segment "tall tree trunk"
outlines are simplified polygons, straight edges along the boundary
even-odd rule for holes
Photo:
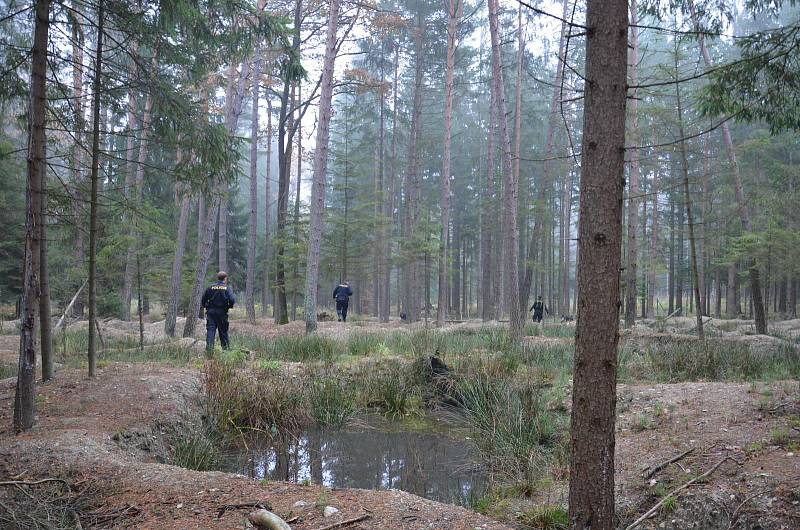
[[[264,247],[263,270],[262,312],[262,316],[267,316],[267,310],[269,302],[269,294],[271,289],[270,270],[271,272],[269,251],[270,243],[270,226],[271,176],[272,154],[272,143],[273,139],[272,128],[272,109],[271,98],[267,95],[267,144],[266,161],[265,184],[265,232]]]
[[[569,517],[571,529],[611,530],[614,526],[614,476],[616,383],[620,288],[625,129],[628,5],[626,0],[588,0],[586,22],[587,27],[585,100],[579,220],[578,305],[571,427],[571,455],[569,489]]]
[[[170,293],[164,327],[166,334],[171,337],[175,336],[175,331],[178,307],[180,302],[182,285],[181,278],[182,266],[186,243],[191,205],[191,198],[187,190],[181,182],[176,182],[175,189],[176,197],[181,199],[181,207],[179,217],[177,239],[173,262]],[[178,146],[176,157],[176,165],[180,165],[182,161],[182,148]]]
[[[554,137],[558,121],[558,114],[561,104],[564,76],[564,65],[566,61],[566,34],[568,22],[570,0],[562,0],[562,23],[560,33],[558,56],[550,103],[545,143],[545,149],[543,169],[541,183],[537,192],[534,208],[534,226],[531,232],[521,290],[520,301],[526,310],[529,302],[532,284],[534,277],[535,263],[537,259],[536,252],[540,245],[540,241],[546,222],[546,212],[544,206],[547,191],[552,180],[553,168]]]
[[[167,313],[165,323],[165,333],[171,337],[175,337],[175,331],[178,307],[180,302],[182,286],[182,266],[186,243],[188,228],[188,222],[191,209],[191,198],[184,189],[179,193],[182,195],[177,237],[171,281],[171,289]],[[187,314],[187,318],[191,316]]]
[[[295,248],[299,248],[300,244],[300,200],[302,177],[302,121],[298,111],[297,128],[297,156],[295,197],[293,219],[293,236]],[[292,299],[291,320],[294,321],[297,317],[297,300],[299,289],[299,259],[295,258],[293,265],[292,282],[293,283],[292,294]],[[301,81],[297,81],[297,96],[296,100],[298,103],[302,100]]]
[[[276,263],[274,313],[275,324],[288,324],[288,313],[285,280],[285,244],[291,167],[292,141],[294,130],[294,117],[293,98],[289,96],[294,83],[292,79],[285,77],[281,97],[281,107],[278,125],[278,153],[279,169],[278,192],[276,223],[276,246],[275,259]],[[300,28],[302,20],[302,0],[296,0],[294,12],[294,22],[292,47],[295,51],[299,51],[300,45]]]
[[[419,144],[422,133],[422,100],[424,65],[424,27],[421,12],[417,11],[417,25],[414,31],[414,60],[415,64],[414,89],[411,123],[411,136],[408,149],[408,167],[404,177],[405,204],[404,215],[406,255],[403,278],[404,307],[408,320],[412,322],[419,320],[421,296],[420,289],[424,287],[419,280],[424,273],[423,268],[420,263],[420,251],[414,247],[419,221],[419,202],[420,198],[419,169]]]
[[[228,78],[226,90],[225,123],[228,135],[232,137],[236,135],[239,118],[241,114],[245,82],[249,75],[250,60],[241,61],[241,67],[239,71],[232,63],[228,70]],[[229,211],[229,195],[222,198],[220,206],[218,238],[218,248],[219,270],[227,271],[229,267],[227,253],[227,240],[228,234],[227,226]],[[230,190],[226,189],[226,195]]]
[[[503,149],[504,197],[503,201],[504,261],[504,283],[505,301],[509,310],[510,332],[512,341],[516,342],[521,339],[523,322],[519,302],[518,270],[517,183],[513,173],[511,145],[508,128],[503,76],[498,17],[498,0],[489,0],[489,17],[492,48],[492,57],[493,85],[495,89],[499,118],[501,144]]]
[[[379,102],[378,141],[376,145],[376,167],[374,199],[375,203],[374,210],[376,241],[375,239],[374,288],[374,316],[380,319],[383,312],[383,307],[386,303],[384,296],[383,279],[385,265],[387,258],[385,244],[387,224],[384,212],[386,208],[384,195],[385,121],[385,95],[383,89],[377,91]],[[382,38],[381,45],[380,79],[381,85],[385,83],[384,67],[385,57],[385,38]]]
[[[217,223],[217,217],[220,212],[220,205],[223,200],[221,194],[213,195],[205,218],[205,222],[196,264],[192,292],[187,310],[186,320],[183,332],[183,337],[193,337],[198,318],[207,269],[213,248],[214,233]]]
[[[656,269],[658,246],[658,189],[659,167],[654,168],[650,191],[653,198],[653,203],[651,209],[651,229],[649,249],[649,260],[647,274],[647,294],[648,298],[647,305],[647,318],[654,318],[656,314],[655,300],[656,284]]]
[[[49,381],[53,376],[53,354],[51,308],[50,296],[48,250],[47,235],[47,171],[42,171],[39,175],[40,179],[39,188],[40,194],[38,220],[33,221],[38,228],[39,249],[40,253],[39,266],[39,325],[42,368],[42,381]]]
[[[524,38],[522,10],[522,4],[519,4],[517,18],[517,56],[515,88],[514,135],[513,166],[512,171],[513,177],[517,191],[519,186],[521,143],[522,77],[525,45]],[[519,291],[518,280],[513,284],[509,284],[508,288],[517,292],[517,297],[520,307],[520,318],[526,314],[527,302],[527,298]],[[519,256],[519,232],[518,228],[516,233],[517,241],[516,256]],[[519,264],[513,265],[519,275]],[[525,215],[523,213],[523,226],[524,222]],[[520,323],[520,331],[522,324]]]
[[[669,195],[670,208],[669,219],[669,252],[668,275],[668,314],[672,314],[674,307],[675,267],[675,204],[673,192],[670,190]]]
[[[739,167],[727,120],[723,121],[720,126],[724,143],[733,174],[734,190],[738,213],[743,231],[747,233],[753,232],[747,205],[745,200]],[[750,259],[748,263],[748,268],[756,328],[757,334],[767,334],[767,318],[761,292],[760,272],[754,260]],[[706,69],[711,67],[710,55],[705,45],[704,36],[701,32],[698,38],[700,50]],[[698,27],[698,20],[692,4],[690,4],[694,24]]]
[[[132,184],[133,188],[129,197],[129,208],[138,209],[142,200],[144,177],[144,170],[148,155],[150,126],[153,103],[152,86],[149,86],[142,115],[139,149],[135,169],[135,174]],[[122,312],[121,319],[130,321],[130,307],[132,299],[133,282],[136,265],[136,256],[139,252],[140,236],[138,225],[138,212],[134,211],[132,215],[133,221],[130,225],[123,282],[122,301]],[[151,71],[154,76],[158,66],[157,56],[154,52],[151,63]]]
[[[126,123],[127,132],[126,149],[126,163],[123,193],[125,200],[130,204],[134,204],[135,182],[138,157],[134,156],[136,152],[136,140],[137,132],[144,129],[139,127],[137,115],[138,107],[137,92],[130,86],[127,96]],[[123,284],[121,295],[122,301],[120,319],[130,321],[130,306],[132,286],[132,256],[129,248],[126,253],[126,260]],[[139,62],[139,43],[137,39],[132,39],[130,55],[133,59],[130,74],[133,79],[138,79],[140,74],[138,66]],[[132,225],[131,220],[136,212],[130,207],[123,212],[123,225],[127,231]]]
[[[703,314],[700,296],[700,287],[698,275],[697,254],[694,233],[694,225],[691,206],[691,199],[689,189],[689,175],[688,160],[685,139],[685,133],[683,123],[683,110],[681,100],[680,83],[675,83],[676,94],[679,132],[683,179],[684,198],[686,202],[686,209],[690,247],[691,268],[693,279],[694,300],[696,308],[696,317],[698,337],[702,341],[705,339],[703,325]],[[677,40],[676,39],[675,60],[675,75],[676,79],[679,77]]]
[[[438,262],[438,294],[436,322],[439,327],[444,326],[447,309],[447,270],[448,264],[447,243],[450,220],[451,129],[452,117],[454,67],[455,57],[456,39],[461,11],[462,0],[447,0],[447,11],[448,15],[445,90],[444,98],[444,133],[441,184],[440,189],[441,227]]]
[[[306,278],[304,302],[304,315],[307,334],[317,329],[317,317],[316,313],[320,250],[322,232],[329,139],[334,68],[336,55],[336,38],[340,0],[332,0],[329,4],[328,24],[326,34],[326,44],[320,88],[319,119],[313,169],[312,192],[310,203],[310,220]]]
[[[49,26],[49,0],[38,0],[35,4],[34,40],[31,55],[31,91],[28,124],[29,128],[26,187],[26,219],[25,242],[22,267],[22,294],[20,306],[20,344],[18,370],[14,402],[13,426],[16,433],[32,428],[35,421],[35,396],[36,362],[35,315],[38,304],[41,249],[39,238],[43,234],[36,224],[41,214],[42,187],[46,172],[46,91],[47,49]]]
[[[86,212],[85,208],[84,179],[82,166],[84,147],[83,142],[86,126],[84,117],[83,92],[83,61],[85,36],[82,26],[82,9],[80,1],[72,0],[71,13],[72,55],[73,71],[73,110],[75,125],[75,130],[70,163],[72,170],[72,179],[76,189],[75,196],[76,200],[72,204],[73,213],[76,220],[85,217]],[[85,228],[76,222],[75,259],[75,266],[79,269],[84,268],[86,257]],[[83,315],[84,309],[84,298],[80,297],[74,305],[74,314]],[[81,282],[79,281],[73,286],[77,289]]]
[[[388,197],[386,201],[386,221],[391,228],[396,225],[395,220],[397,161],[397,157],[398,93],[399,56],[400,46],[396,43],[395,48],[393,83],[392,130],[392,138],[390,150],[391,164],[388,187]],[[383,282],[383,298],[385,303],[381,317],[381,321],[388,322],[390,318],[391,306],[391,272],[392,238],[393,234],[392,230],[388,228],[384,242],[385,247],[384,251],[385,259]],[[398,302],[400,297],[398,294]]]
[[[247,318],[251,324],[255,324],[255,296],[256,266],[256,252],[258,209],[258,143],[259,121],[259,95],[261,71],[261,59],[256,57],[253,61],[252,70],[253,74],[252,87],[251,137],[250,154],[250,193],[249,230],[245,294],[245,302]]]
[[[496,110],[494,90],[490,88],[489,123],[487,138],[487,160],[485,188],[484,192],[481,196],[482,204],[482,215],[485,221],[481,225],[482,278],[480,294],[483,298],[483,307],[482,320],[486,321],[500,317],[495,313],[497,305],[493,294],[497,291],[492,288],[494,275],[493,264],[495,262],[493,248],[493,234],[495,226],[494,220],[496,211],[495,192],[495,168],[494,155],[495,149],[494,144],[496,124]]]
[[[562,281],[563,311],[568,314],[570,311],[570,285],[569,285],[571,258],[571,227],[573,172],[569,170],[566,177],[563,199],[564,203],[564,229],[563,233],[564,241],[564,260]]]
[[[382,296],[383,304],[380,311],[380,322],[388,322],[392,306],[391,293],[392,271],[391,267],[392,241],[394,221],[395,191],[397,179],[397,95],[400,46],[395,44],[394,75],[392,86],[392,138],[390,158],[391,164],[389,171],[389,181],[387,187],[387,191],[384,195],[384,227],[383,232],[384,236],[382,240],[384,261],[382,266],[381,281]],[[381,135],[385,134],[381,126]],[[380,144],[384,142],[383,137]],[[380,118],[383,119],[383,113]]]
[[[701,210],[701,217],[699,225],[699,235],[697,243],[699,247],[698,254],[699,258],[698,263],[698,275],[702,306],[702,315],[707,316],[710,311],[710,305],[707,293],[707,286],[708,280],[706,276],[706,267],[709,246],[706,243],[706,226],[708,221],[709,195],[709,181],[711,170],[710,135],[706,135],[703,144],[703,164],[702,187]]]
[[[626,301],[625,308],[625,327],[631,327],[635,324],[637,296],[637,233],[639,222],[639,152],[636,148],[629,151],[630,157],[630,183],[628,197],[627,260],[625,273],[626,277],[625,284]],[[630,48],[629,79],[632,86],[638,85],[638,55],[637,0],[630,0]],[[631,118],[631,131],[634,141],[638,138],[638,90],[634,87],[631,92],[630,112]]]
[[[97,259],[97,242],[98,198],[100,155],[100,100],[104,21],[104,1],[100,0],[98,6],[98,26],[96,44],[97,48],[95,60],[93,86],[93,124],[90,205],[89,254],[88,291],[88,328],[88,367],[89,377],[94,377],[96,370],[96,337],[95,333],[97,329],[96,308],[96,297],[97,283],[96,279]]]
[[[677,230],[676,234],[677,256],[675,285],[676,309],[682,317],[684,315],[683,308],[683,300],[685,272],[684,256],[685,250],[684,240],[685,206],[681,204],[681,207],[676,206],[677,212],[676,226]],[[677,202],[677,198],[675,196],[673,199]]]

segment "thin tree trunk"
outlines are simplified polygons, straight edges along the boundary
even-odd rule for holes
[[[481,239],[482,245],[482,282],[481,295],[484,299],[482,318],[483,322],[500,317],[495,313],[497,307],[493,293],[497,291],[492,288],[494,275],[493,266],[494,259],[493,242],[494,223],[488,220],[495,220],[495,181],[494,143],[496,124],[496,107],[494,99],[494,90],[490,88],[489,123],[487,138],[487,161],[485,190],[482,196],[482,213],[485,220],[481,227],[482,235]]]
[[[302,178],[302,121],[299,116],[298,111],[297,128],[297,151],[296,184],[293,220],[293,235],[295,247],[299,249],[300,243],[300,233],[299,229],[300,219],[300,197]],[[292,299],[291,320],[294,321],[297,317],[297,300],[299,289],[299,259],[295,259],[293,266],[292,280],[293,285],[292,292]],[[301,81],[297,81],[297,99],[298,104],[302,100]]]
[[[376,240],[374,241],[375,245],[374,291],[374,316],[380,319],[383,312],[383,307],[386,303],[384,298],[383,277],[387,257],[385,251],[386,230],[387,226],[384,214],[385,206],[384,190],[385,120],[385,96],[383,90],[378,90],[377,95],[379,99],[378,141],[376,145],[376,168],[374,198],[375,203],[374,210]],[[385,83],[384,67],[385,57],[385,37],[381,42],[380,83]]]
[[[587,27],[585,100],[580,201],[578,283],[578,306],[571,428],[571,455],[569,489],[569,523],[571,529],[611,530],[614,526],[614,480],[616,384],[620,281],[625,130],[628,5],[625,0],[588,0],[586,22]]]
[[[417,25],[414,32],[414,59],[415,65],[414,88],[411,123],[411,136],[408,149],[408,168],[404,176],[404,185],[406,198],[404,215],[406,255],[403,278],[404,308],[409,321],[414,322],[420,319],[420,307],[421,298],[419,289],[424,287],[419,280],[423,273],[418,250],[412,247],[416,234],[419,221],[419,201],[420,195],[419,174],[419,144],[422,132],[422,98],[424,66],[424,29],[421,12],[417,11]]]
[[[226,90],[225,123],[228,135],[232,137],[236,134],[239,118],[241,114],[244,88],[245,82],[249,75],[250,60],[241,61],[241,68],[238,72],[233,63],[228,69],[228,82]],[[226,187],[226,195],[222,200],[220,207],[218,239],[218,248],[219,270],[227,271],[229,267],[227,255],[227,232],[229,191]]]
[[[312,192],[310,204],[310,221],[304,306],[304,315],[307,334],[317,329],[317,317],[316,312],[320,249],[322,232],[329,139],[334,68],[336,55],[336,38],[340,0],[332,0],[329,4],[328,24],[326,34],[326,45],[320,89],[319,118],[313,168]]]
[[[694,225],[691,206],[691,199],[689,189],[689,178],[688,159],[687,155],[683,122],[683,110],[681,100],[680,83],[675,83],[676,92],[680,145],[682,164],[684,197],[686,202],[686,211],[689,234],[691,266],[693,278],[693,287],[698,336],[701,341],[705,340],[703,325],[703,314],[700,296],[700,287],[698,275],[697,254],[694,233]],[[675,60],[675,75],[677,80],[679,75],[678,66],[678,56],[677,41],[676,39]]]
[[[267,95],[267,144],[266,161],[265,184],[265,232],[264,247],[263,270],[262,312],[262,316],[267,316],[267,310],[269,302],[269,294],[271,290],[270,271],[271,270],[269,249],[270,245],[270,227],[271,175],[272,153],[272,143],[273,139],[272,130],[272,107],[271,98]]]
[[[86,212],[84,204],[85,200],[83,185],[83,138],[86,126],[84,117],[83,94],[83,49],[85,38],[81,19],[81,3],[76,0],[72,0],[72,10],[71,21],[73,78],[73,102],[75,130],[70,163],[72,167],[72,178],[75,188],[75,200],[72,205],[73,213],[76,220],[85,217]],[[85,228],[76,222],[75,265],[78,269],[84,268],[86,257]],[[83,315],[84,309],[84,300],[81,296],[74,306],[76,314]]]
[[[22,267],[22,294],[20,306],[20,343],[18,371],[14,402],[13,426],[16,433],[32,428],[35,421],[36,350],[35,327],[35,316],[38,300],[41,269],[39,263],[41,256],[40,239],[42,232],[36,225],[41,215],[42,187],[46,172],[46,91],[47,49],[49,26],[49,0],[38,0],[35,4],[34,40],[31,55],[31,91],[28,124],[29,128],[26,191],[26,219],[25,242]]]
[[[536,253],[540,245],[540,241],[546,221],[546,214],[544,206],[547,190],[552,179],[554,143],[555,132],[558,122],[558,113],[563,95],[564,67],[565,62],[567,21],[570,0],[562,0],[562,22],[560,34],[558,57],[552,90],[545,143],[545,150],[542,177],[534,207],[534,226],[531,232],[521,290],[520,301],[526,310],[527,309],[534,277],[534,266],[537,259]]]
[[[722,121],[721,128],[723,140],[732,169],[734,184],[734,191],[740,222],[745,233],[752,233],[752,228],[747,205],[745,201],[739,166],[727,121]],[[754,311],[756,330],[758,334],[767,334],[767,318],[761,292],[760,271],[754,261],[750,258],[748,265],[751,292]],[[701,33],[698,38],[701,56],[707,69],[711,67],[710,55],[705,45],[704,37]],[[690,6],[694,25],[698,25],[697,16],[691,3]]]
[[[144,168],[148,157],[150,126],[153,103],[152,87],[150,87],[147,94],[141,122],[141,135],[134,179],[132,195],[129,199],[132,203],[129,207],[136,209],[140,206],[142,199],[144,176]],[[122,303],[122,318],[130,321],[130,306],[132,299],[133,281],[136,264],[135,259],[139,251],[140,241],[140,234],[137,220],[138,212],[134,211],[132,216],[134,220],[130,227],[125,269],[123,280]],[[158,66],[157,56],[155,52],[151,62],[151,70],[154,76]]]
[[[220,212],[220,205],[222,201],[221,195],[217,194],[211,199],[211,203],[206,214],[205,223],[199,249],[195,271],[192,292],[187,310],[186,320],[183,332],[183,337],[193,337],[200,310],[200,306],[204,283],[208,265],[213,248],[213,244],[214,234],[217,223],[217,217]]]
[[[251,141],[250,150],[250,194],[249,227],[245,295],[245,302],[247,318],[251,324],[255,324],[255,298],[254,294],[256,277],[256,252],[258,209],[258,143],[259,121],[259,95],[261,71],[261,59],[254,59],[252,67],[253,76],[252,85]]]
[[[165,323],[165,332],[169,337],[174,337],[175,331],[178,307],[180,302],[182,286],[182,265],[185,251],[191,205],[191,199],[186,190],[181,190],[178,195],[182,195],[177,238],[172,270],[170,295]]]
[[[563,199],[565,203],[564,210],[564,268],[562,280],[563,310],[568,314],[570,311],[570,285],[571,247],[571,225],[573,173],[569,171],[566,177],[565,187]]]
[[[89,252],[88,297],[88,314],[89,324],[88,347],[88,367],[89,377],[94,377],[96,370],[96,340],[95,332],[98,327],[96,317],[96,295],[97,283],[96,279],[97,259],[97,242],[98,198],[100,155],[100,101],[104,15],[104,1],[100,0],[98,6],[98,26],[96,44],[97,48],[95,62],[93,86],[93,126],[90,207]]]
[[[40,179],[39,188],[40,195],[38,219],[35,223],[39,230],[39,249],[40,253],[39,268],[39,323],[42,370],[42,381],[49,381],[53,376],[53,355],[51,310],[49,276],[48,248],[47,237],[47,171],[42,171],[39,175]]]
[[[503,204],[504,258],[505,302],[509,309],[510,331],[511,339],[515,343],[521,339],[523,322],[519,302],[518,269],[517,184],[513,174],[511,144],[509,136],[505,98],[500,43],[497,0],[489,0],[489,15],[492,50],[493,85],[495,89],[498,108],[501,144],[503,148],[504,197]]]
[[[447,274],[448,260],[447,245],[450,217],[451,130],[453,99],[453,86],[456,40],[461,10],[461,0],[447,0],[447,11],[448,15],[445,90],[444,98],[444,131],[442,169],[440,189],[441,229],[439,245],[438,268],[438,294],[436,322],[441,328],[445,323],[447,308]]]
[[[396,177],[397,171],[397,129],[398,93],[399,53],[400,47],[398,43],[395,48],[393,88],[392,126],[391,159],[391,168],[389,176],[388,195],[386,202],[386,221],[391,227],[395,226]],[[381,322],[388,322],[390,318],[391,306],[391,278],[392,230],[388,228],[384,241],[385,248],[384,250],[385,260],[383,281],[384,285],[384,307],[381,317]]]
[[[653,198],[651,210],[651,229],[649,251],[649,261],[647,274],[648,278],[647,283],[647,291],[648,295],[647,308],[647,317],[653,319],[656,314],[655,302],[656,282],[656,269],[658,246],[658,189],[659,169],[658,165],[654,171],[650,188],[650,192]]]
[[[293,100],[290,96],[290,90],[293,86],[293,81],[287,77],[284,81],[280,102],[281,107],[278,125],[278,152],[279,170],[276,233],[276,246],[275,297],[274,318],[276,324],[288,324],[288,313],[285,282],[285,245],[291,166],[292,142],[294,131],[293,115],[294,117]],[[300,28],[302,21],[302,0],[296,0],[294,12],[294,27],[292,45],[293,50],[300,50]]]
[[[627,260],[625,273],[626,277],[625,284],[626,301],[625,308],[625,327],[631,327],[635,324],[637,296],[637,233],[639,221],[639,153],[638,149],[631,149],[630,154],[630,184],[628,196]],[[635,87],[638,83],[637,67],[638,61],[638,55],[637,0],[630,0],[630,18],[631,22],[630,33],[630,53],[629,74],[630,84]],[[638,90],[634,87],[631,92],[630,112],[631,118],[631,131],[634,143],[638,137]]]

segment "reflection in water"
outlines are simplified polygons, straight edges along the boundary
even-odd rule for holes
[[[387,432],[374,430],[344,431],[311,431],[300,437],[287,440],[275,439],[260,440],[260,445],[250,445],[251,453],[231,455],[231,469],[254,478],[298,482],[309,480],[315,483],[337,488],[398,489],[438,501],[466,505],[482,495],[485,480],[480,471],[470,464],[470,450],[467,444],[439,434],[408,432]]]

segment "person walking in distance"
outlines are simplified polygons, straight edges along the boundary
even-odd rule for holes
[[[221,270],[217,274],[217,282],[209,286],[204,293],[202,299],[202,305],[206,311],[206,319],[207,335],[206,340],[208,353],[214,350],[215,336],[218,332],[222,348],[225,350],[229,348],[229,340],[228,331],[229,327],[228,316],[228,312],[230,308],[235,307],[236,299],[232,289],[227,282],[227,273]]]
[[[336,308],[338,319],[341,323],[342,321],[346,322],[349,301],[349,297],[352,296],[353,292],[347,281],[344,281],[335,288],[333,292],[333,297],[336,303]]]
[[[548,316],[550,314],[548,309],[545,305],[542,300],[542,296],[540,294],[529,310],[529,311],[533,311],[533,321],[538,323],[542,322],[544,316],[544,312],[547,312]]]

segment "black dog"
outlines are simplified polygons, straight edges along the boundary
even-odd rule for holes
[[[575,320],[573,316],[571,315],[566,314],[562,314],[561,317],[561,321],[562,323],[567,322],[572,322]]]

